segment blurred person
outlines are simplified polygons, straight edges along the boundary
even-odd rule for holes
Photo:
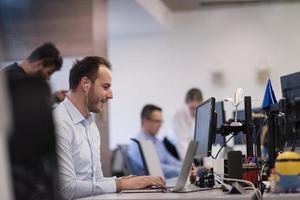
[[[177,177],[179,174],[181,168],[182,162],[173,157],[167,150],[162,142],[156,137],[162,124],[163,119],[162,114],[162,110],[160,107],[153,105],[145,105],[142,110],[141,115],[141,124],[142,126],[140,131],[135,138],[139,140],[149,140],[153,143],[158,155],[164,175],[167,178]],[[145,171],[138,146],[135,143],[131,142],[129,146],[128,152],[131,163],[132,163],[135,174],[141,175]]]
[[[196,88],[192,88],[186,93],[185,100],[185,104],[183,107],[176,111],[173,117],[172,122],[172,135],[170,135],[170,139],[174,142],[178,153],[181,160],[183,160],[188,147],[189,142],[194,139],[195,118],[196,114],[196,108],[202,103],[203,99],[202,93],[200,89]]]
[[[160,187],[164,187],[165,183],[162,177],[154,177],[148,176],[115,178],[115,177],[108,178],[103,176],[100,159],[100,134],[92,115],[91,112],[98,113],[102,111],[105,103],[114,97],[111,88],[112,80],[111,67],[110,63],[103,58],[94,56],[89,56],[77,61],[76,61],[70,71],[69,81],[70,91],[65,99],[55,108],[54,113],[56,118],[57,132],[57,149],[59,165],[60,187],[61,193],[64,199],[71,199],[107,193],[119,192],[124,189],[138,189],[153,186]]]
[[[13,179],[14,190],[16,199],[59,199],[59,195],[56,192],[56,159],[55,140],[54,127],[52,119],[51,105],[49,104],[52,100],[48,83],[44,80],[49,80],[51,75],[56,71],[60,70],[62,66],[62,58],[57,48],[51,43],[47,42],[33,50],[28,57],[19,63],[14,63],[3,69],[8,83],[14,123],[9,140],[9,145],[11,168]]]
[[[57,188],[57,169],[54,126],[51,107],[51,95],[49,85],[42,79],[38,77],[25,77],[12,80],[8,80],[8,89],[11,107],[12,125],[9,136],[9,153],[14,190],[15,200],[22,199],[36,200],[43,199],[60,199]]]
[[[55,46],[55,45],[49,42],[46,42],[32,51],[30,55],[24,60],[19,63],[14,63],[4,68],[6,75],[9,80],[13,80],[22,78],[31,77],[40,77],[46,80],[49,80],[51,76],[55,71],[59,71],[62,66],[63,60],[58,49]],[[63,90],[54,93],[54,101],[59,102],[63,100],[65,96],[67,91]]]

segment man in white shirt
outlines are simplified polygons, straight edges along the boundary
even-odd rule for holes
[[[187,93],[185,99],[185,103],[184,107],[176,111],[173,118],[172,123],[173,124],[172,131],[171,139],[175,142],[175,145],[178,153],[181,160],[183,160],[188,147],[189,142],[194,139],[195,118],[196,114],[196,110],[197,106],[203,101],[202,91],[201,93],[200,89],[195,88],[191,88]]]
[[[100,138],[99,131],[90,112],[99,113],[103,108],[104,103],[113,97],[111,88],[112,76],[110,69],[110,63],[101,57],[91,56],[75,62],[70,72],[69,82],[70,86],[70,92],[63,102],[58,105],[54,111],[57,123],[57,148],[59,164],[59,174],[61,181],[60,187],[63,198],[68,199],[72,199],[106,193],[118,192],[124,189],[137,189],[144,188],[149,186],[164,187],[165,183],[162,177],[152,177],[148,176],[132,177],[126,177],[118,179],[114,177],[108,178],[103,177],[100,159]]]

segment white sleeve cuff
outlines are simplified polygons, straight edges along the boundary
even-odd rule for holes
[[[116,183],[115,179],[117,178],[104,178],[99,180],[98,180],[96,184],[94,185],[96,185],[96,189],[95,193],[97,194],[110,193],[115,193],[117,189],[116,187]]]

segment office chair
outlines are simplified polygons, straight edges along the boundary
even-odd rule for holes
[[[118,147],[119,148],[123,158],[124,165],[123,172],[125,176],[130,175],[134,174],[133,173],[133,169],[130,161],[128,157],[128,145],[126,144],[119,144]]]
[[[149,175],[149,171],[148,166],[146,162],[146,160],[144,154],[144,153],[141,146],[140,141],[134,138],[131,138],[131,140],[137,144],[141,157],[144,168],[144,173],[145,175]]]
[[[134,171],[132,167],[131,163],[128,156],[128,145],[126,144],[119,144],[116,149],[113,150],[112,159],[112,175],[115,176],[119,177],[123,176],[134,175]]]
[[[178,160],[180,160],[177,150],[174,144],[166,137],[164,137],[163,142],[164,145],[167,150],[172,156]]]

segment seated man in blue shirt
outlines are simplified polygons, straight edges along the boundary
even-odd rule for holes
[[[57,148],[59,164],[60,188],[62,195],[64,199],[73,199],[106,193],[118,192],[124,189],[138,189],[151,186],[164,187],[165,183],[162,177],[152,177],[148,176],[134,177],[126,177],[118,179],[114,177],[107,178],[103,176],[100,159],[100,138],[99,131],[93,118],[90,112],[98,113],[102,111],[105,103],[114,96],[111,89],[112,75],[110,69],[110,63],[103,58],[94,56],[90,56],[75,62],[70,71],[69,83],[70,87],[70,91],[64,101],[58,105],[54,111],[57,123]]]
[[[154,105],[147,105],[142,109],[141,116],[142,126],[141,130],[136,137],[136,139],[141,140],[148,140],[152,141],[156,149],[165,177],[168,178],[177,177],[179,174],[181,168],[182,162],[173,157],[167,150],[161,141],[156,138],[156,134],[157,135],[162,123],[162,109]],[[144,171],[145,171],[138,146],[135,143],[131,142],[128,150],[129,158],[132,163],[135,174],[139,175],[143,175]]]

